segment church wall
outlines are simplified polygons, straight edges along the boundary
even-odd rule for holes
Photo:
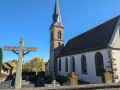
[[[119,82],[120,80],[119,75],[120,77],[120,49],[119,51],[120,47],[120,21],[119,19],[118,25],[116,27],[116,31],[114,37],[112,38],[113,40],[111,44],[110,43],[110,47],[114,48],[115,49],[111,49],[112,54],[111,52],[112,56],[111,54],[113,60],[114,59],[116,60],[114,61],[113,61],[115,65],[111,66],[114,67],[112,68],[117,70],[114,70],[114,73],[115,77],[117,77],[117,76],[119,77],[114,80],[115,82]]]
[[[56,63],[56,57],[61,53],[59,52],[63,49],[64,45],[64,27],[52,25],[49,30],[50,30],[50,55],[49,68],[49,72],[50,76],[54,76],[52,75],[56,74],[56,70],[57,72],[56,68],[57,64]],[[58,32],[62,32],[59,34],[58,36]]]
[[[120,48],[120,25],[117,29],[117,30],[113,39],[113,41],[110,46],[116,48]]]
[[[54,26],[54,39],[57,40],[61,40],[59,41],[63,40],[64,42],[64,28],[60,27]],[[60,29],[61,33],[61,39],[58,39],[58,33]]]
[[[117,68],[116,73],[116,74],[118,77],[118,79],[116,79],[116,82],[120,82],[120,51],[116,50],[112,50],[112,56],[115,60],[115,64],[117,64],[113,67],[116,68]]]
[[[93,52],[82,53],[82,54],[78,54],[64,57],[61,57],[61,66],[62,64],[61,69],[61,71],[59,71],[59,58],[57,58],[58,65],[57,72],[58,70],[58,75],[65,76],[67,76],[68,73],[71,73],[71,60],[72,56],[74,56],[75,60],[75,73],[77,74],[78,78],[78,80],[81,80],[93,83],[102,83],[102,78],[98,76],[96,76],[95,60],[95,58],[94,60],[95,54],[97,51],[91,51]],[[103,55],[104,67],[104,68],[108,70],[108,71],[112,70],[106,67],[109,66],[110,66],[108,62],[109,60],[110,62],[110,60],[108,56],[108,49],[105,49],[101,50],[97,50]],[[81,65],[81,57],[82,55],[83,53],[85,56],[86,56],[87,68],[87,74],[82,74]],[[68,72],[65,72],[65,61],[66,57],[68,58]]]
[[[49,76],[49,61],[48,63],[45,70],[45,76]]]
[[[53,70],[54,72],[54,51],[52,51],[51,50],[50,55],[49,68],[50,73],[51,75]]]
[[[61,73],[62,71],[61,76],[62,76],[66,75],[65,70],[65,63],[62,57],[61,60],[61,66],[62,64],[61,69]]]
[[[71,66],[70,60],[70,56],[66,56],[68,57],[64,57],[60,58],[61,59],[61,63],[62,67],[61,65],[61,71],[59,71],[59,58],[58,59],[57,57],[57,62],[58,64],[57,69],[58,75],[65,76],[67,76],[71,71],[70,65]],[[63,59],[65,59],[68,58],[68,72],[65,72],[65,60]]]

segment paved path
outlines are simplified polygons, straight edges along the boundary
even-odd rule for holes
[[[108,89],[91,89],[94,90],[120,90],[120,88],[110,88]]]

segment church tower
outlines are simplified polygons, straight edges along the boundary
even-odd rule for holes
[[[64,26],[63,26],[60,13],[59,8],[58,0],[56,0],[54,11],[52,18],[52,22],[51,26],[49,30],[50,30],[50,59],[49,63],[50,61],[49,70],[50,76],[54,76],[56,74],[57,70],[57,57],[60,53],[64,46]]]

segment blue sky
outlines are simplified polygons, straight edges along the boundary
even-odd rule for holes
[[[37,52],[31,52],[27,55],[24,57],[24,61],[28,61],[32,59],[34,57],[38,57],[43,58],[46,62],[49,58],[49,41],[50,43],[49,37],[50,31],[49,33],[49,28],[52,22],[52,16],[54,8],[55,2],[55,0],[0,0],[0,47],[9,46],[19,46],[20,37],[24,39],[24,46],[27,47],[37,47]],[[63,24],[65,27],[64,34],[65,40],[65,44],[66,44],[68,40],[99,25],[119,15],[120,15],[120,0],[59,0],[59,3],[62,20]],[[3,51],[3,60],[4,62],[9,61],[14,59],[18,59],[18,56],[11,51]]]

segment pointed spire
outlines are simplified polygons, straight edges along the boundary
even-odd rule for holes
[[[62,24],[62,22],[60,12],[59,7],[58,0],[56,0],[54,11],[52,19],[52,25],[54,25],[64,27]]]
[[[58,0],[56,0],[54,11],[54,14],[59,14],[60,15],[59,7]]]

